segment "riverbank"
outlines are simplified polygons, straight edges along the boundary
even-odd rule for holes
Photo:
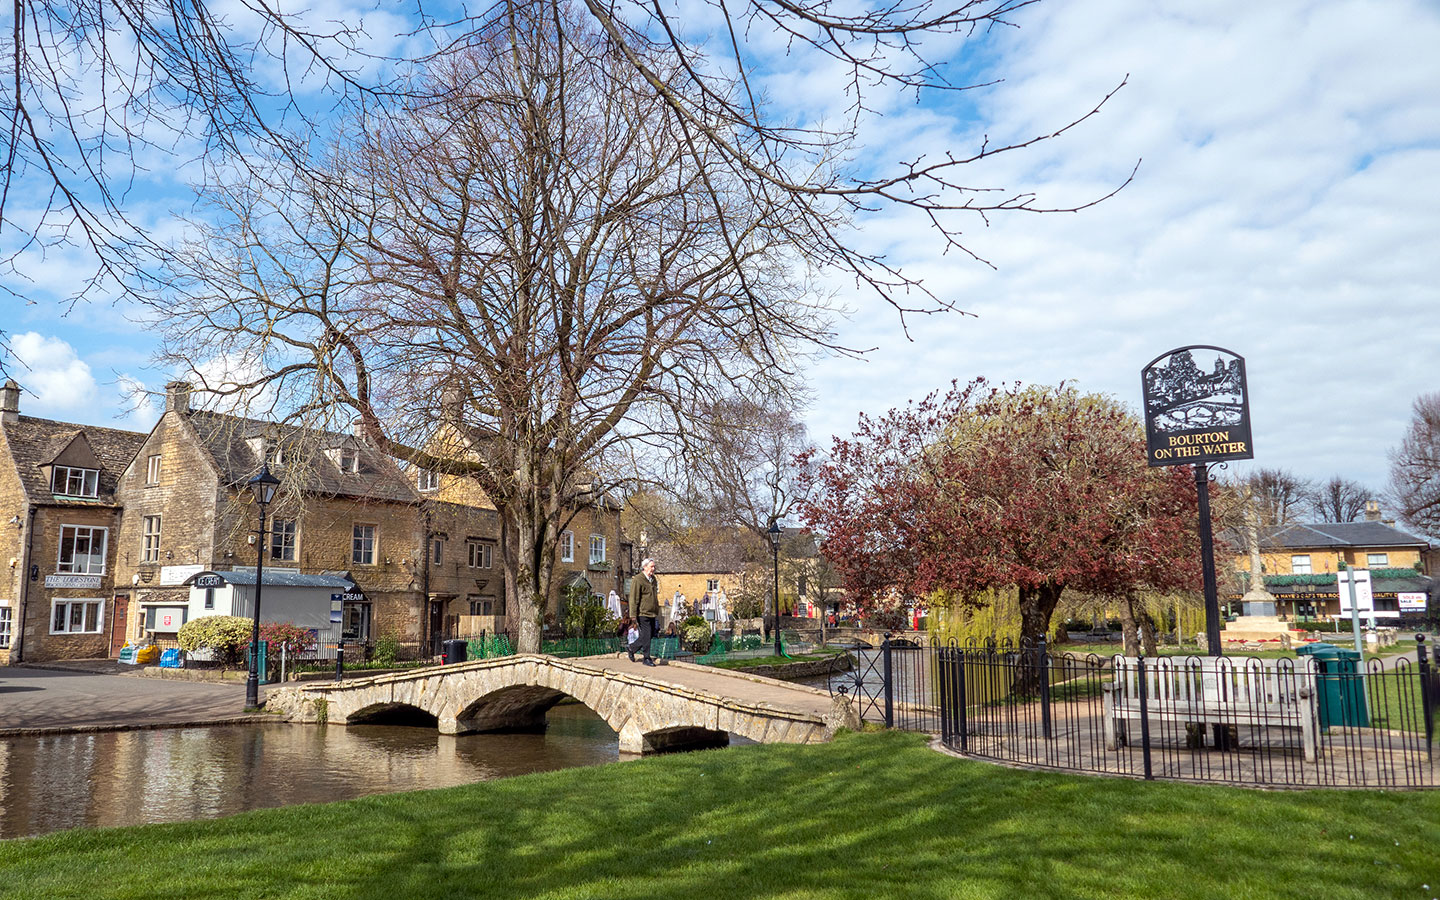
[[[263,811],[205,822],[58,834],[0,844],[0,896],[48,898],[394,898],[398,897],[815,898],[1298,898],[1432,897],[1440,882],[1431,849],[1440,839],[1440,793],[1275,792],[1078,777],[1002,768],[934,753],[922,737],[898,733],[841,734],[831,745],[761,746],[652,758],[446,789]]]

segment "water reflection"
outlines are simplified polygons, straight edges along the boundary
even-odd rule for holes
[[[0,739],[0,839],[84,826],[110,826],[210,818],[251,809],[346,799],[362,795],[450,786],[540,771],[600,764],[618,759],[618,738],[602,719],[583,706],[568,704],[551,709],[544,734],[441,735],[432,729],[376,725],[325,728],[278,725],[242,726],[58,735]]]

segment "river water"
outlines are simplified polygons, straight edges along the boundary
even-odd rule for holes
[[[113,826],[212,818],[252,809],[339,800],[372,794],[445,787],[541,771],[601,764],[619,759],[617,735],[597,715],[577,703],[551,708],[545,733],[446,736],[429,727],[386,725],[320,727],[274,724],[51,735],[0,739],[0,838],[12,838],[83,826]]]

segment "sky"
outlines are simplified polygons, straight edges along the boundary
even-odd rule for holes
[[[913,155],[971,151],[982,141],[1020,140],[1050,132],[1084,114],[1122,81],[1126,84],[1098,114],[1055,140],[978,165],[973,184],[1036,193],[1041,205],[1065,208],[1105,195],[1140,165],[1131,184],[1102,204],[1075,214],[1014,213],[963,222],[968,249],[992,265],[951,252],[915,217],[890,212],[859,223],[854,239],[922,277],[933,292],[967,313],[900,318],[893,308],[840,279],[828,282],[851,316],[839,323],[839,342],[869,353],[820,359],[806,366],[813,401],[806,418],[817,443],[852,433],[859,413],[877,414],[960,380],[1076,385],[1140,406],[1140,368],[1172,348],[1192,344],[1220,345],[1246,358],[1256,459],[1229,472],[1272,466],[1315,480],[1341,475],[1380,492],[1388,478],[1387,451],[1401,440],[1415,396],[1440,389],[1440,52],[1440,5],[1419,0],[1226,2],[1048,0],[1015,16],[1019,28],[997,30],[969,64],[1003,82],[956,98],[880,97],[855,154],[877,166]],[[26,389],[24,413],[71,421],[144,430],[159,415],[157,402],[127,403],[121,396],[134,383],[159,391],[170,375],[148,367],[153,341],[119,306],[95,301],[66,312],[58,302],[74,264],[60,256],[26,281],[5,285],[36,302],[0,297],[12,353],[7,366]],[[812,119],[836,103],[833,72],[801,62],[769,67],[767,86],[781,113]],[[760,41],[756,52],[782,52]]]

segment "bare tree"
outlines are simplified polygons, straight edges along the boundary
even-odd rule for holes
[[[1419,395],[1413,402],[1411,423],[1399,446],[1390,451],[1390,493],[1399,512],[1399,517],[1410,526],[1430,535],[1440,535],[1440,392]]]
[[[790,360],[827,335],[826,309],[796,276],[799,252],[793,214],[705,164],[704,134],[685,134],[660,98],[602,36],[555,5],[517,5],[479,41],[439,59],[409,92],[414,99],[383,117],[354,120],[323,174],[278,164],[272,181],[249,178],[212,192],[218,222],[175,258],[175,290],[163,300],[166,362],[187,367],[209,392],[269,397],[274,413],[294,422],[348,425],[377,447],[416,466],[473,479],[497,507],[513,538],[501,549],[507,584],[517,602],[522,649],[536,650],[559,535],[573,510],[634,479],[634,447],[672,447],[689,429],[691,411],[735,393],[784,394],[789,372],[775,360]],[[686,90],[676,61],[657,56],[646,64]],[[238,361],[223,379],[206,378],[216,359]]]
[[[704,0],[699,16],[691,5],[639,0],[540,0],[527,4],[504,0],[457,16],[419,0],[408,6],[407,34],[367,34],[359,20],[337,20],[264,2],[212,7],[200,1],[15,0],[3,100],[5,165],[0,180],[0,233],[17,236],[4,260],[13,270],[40,264],[55,246],[80,246],[94,253],[96,268],[77,296],[101,286],[155,287],[156,261],[166,256],[137,215],[148,180],[199,159],[213,175],[277,156],[321,179],[327,166],[310,141],[357,106],[372,112],[413,109],[420,95],[394,77],[457,47],[485,44],[525,7],[578,41],[598,27],[629,89],[643,89],[661,105],[652,115],[697,169],[716,172],[750,203],[782,210],[807,238],[805,253],[813,263],[846,272],[900,307],[939,309],[951,304],[927,294],[917,280],[855,245],[850,218],[911,208],[932,222],[944,247],[981,259],[961,238],[962,226],[998,213],[1052,211],[1025,189],[972,183],[964,175],[978,162],[1056,138],[1098,113],[1111,94],[1028,138],[949,149],[936,157],[878,159],[856,145],[876,95],[897,89],[940,98],[983,85],[949,79],[945,63],[1000,26],[1009,28],[1034,0],[966,0],[942,7],[929,2],[840,8],[825,0]],[[749,40],[759,33],[783,35],[794,54],[823,60],[838,73],[833,90],[849,104],[846,116],[825,125],[795,123],[776,113],[752,81],[768,67]],[[707,22],[704,50],[686,23]],[[746,243],[744,231],[726,235],[733,253]],[[1063,209],[1084,209],[1104,196]]]
[[[1311,483],[1286,470],[1265,468],[1253,471],[1243,482],[1242,489],[1247,492],[1259,519],[1259,525],[1263,527],[1289,524],[1297,521],[1310,505]]]
[[[702,405],[691,415],[692,427],[676,478],[683,479],[683,491],[697,521],[745,529],[762,538],[771,525],[785,519],[802,497],[801,473],[812,448],[806,428],[790,404],[781,399],[767,403],[746,398],[726,397]]]
[[[1312,490],[1309,500],[1310,511],[1319,522],[1351,522],[1359,520],[1364,513],[1366,504],[1374,494],[1365,486],[1337,475]]]

